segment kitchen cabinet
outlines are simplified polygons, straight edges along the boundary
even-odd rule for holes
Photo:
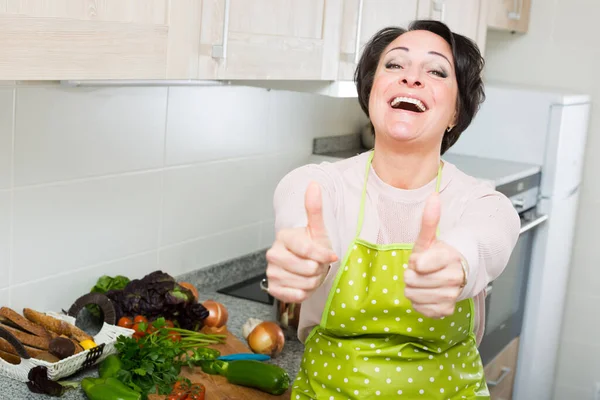
[[[494,30],[524,33],[528,31],[530,16],[531,0],[490,0],[487,23],[489,28]]]
[[[143,1],[131,0],[78,1],[72,0],[2,0],[0,7],[0,79],[7,80],[115,79],[149,79],[186,78],[197,73],[200,20],[200,3],[196,0],[147,0]]]
[[[335,80],[337,76],[338,51],[342,10],[342,0],[203,0],[200,38],[199,79],[274,79]]]
[[[441,21],[448,25],[452,31],[463,35],[471,39],[477,43],[482,54],[485,52],[485,44],[487,36],[488,0],[420,0],[419,5],[419,18],[429,18]]]
[[[495,358],[484,367],[484,371],[492,400],[512,400],[513,386],[517,364],[519,344],[519,338],[517,337],[510,342]]]
[[[339,80],[352,80],[354,72],[364,46],[375,33],[384,27],[391,26],[407,27],[410,22],[417,18],[419,0],[345,0],[343,8],[342,31],[340,43],[340,57],[338,75]]]

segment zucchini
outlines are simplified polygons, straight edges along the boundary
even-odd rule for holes
[[[224,375],[230,383],[242,386],[251,387],[273,395],[281,395],[289,388],[289,376],[287,372],[279,366],[255,360],[237,360],[228,362],[224,370]]]

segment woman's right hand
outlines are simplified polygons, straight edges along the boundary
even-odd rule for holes
[[[268,291],[270,295],[286,303],[300,303],[307,299],[322,283],[329,269],[330,265],[338,259],[332,248],[331,242],[327,233],[322,212],[322,203],[320,187],[317,183],[313,182],[307,188],[305,196],[305,205],[307,216],[307,227],[284,229],[278,232],[275,242],[266,254],[268,263],[266,272],[268,280]]]

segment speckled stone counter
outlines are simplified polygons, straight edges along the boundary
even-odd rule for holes
[[[222,303],[228,309],[229,317],[227,325],[230,332],[243,342],[242,327],[249,317],[253,317],[263,320],[272,320],[272,306],[242,299],[215,292],[222,288],[241,281],[264,272],[266,264],[264,257],[264,252],[258,252],[250,255],[176,277],[181,281],[189,281],[198,287],[201,301],[212,299]],[[288,371],[291,380],[297,375],[304,347],[298,340],[287,340],[283,351],[281,355],[266,362],[278,365]],[[0,400],[26,399],[31,400],[51,399],[51,397],[30,392],[25,384],[0,376]],[[60,398],[67,400],[78,400],[87,398],[81,389],[71,389]],[[87,376],[97,376],[96,367],[65,379],[69,381],[79,381]],[[75,298],[81,294],[74,294]]]

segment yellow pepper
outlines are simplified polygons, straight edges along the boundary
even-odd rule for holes
[[[84,350],[88,350],[93,348],[97,346],[93,340],[83,340],[85,341],[81,341],[80,344]]]

